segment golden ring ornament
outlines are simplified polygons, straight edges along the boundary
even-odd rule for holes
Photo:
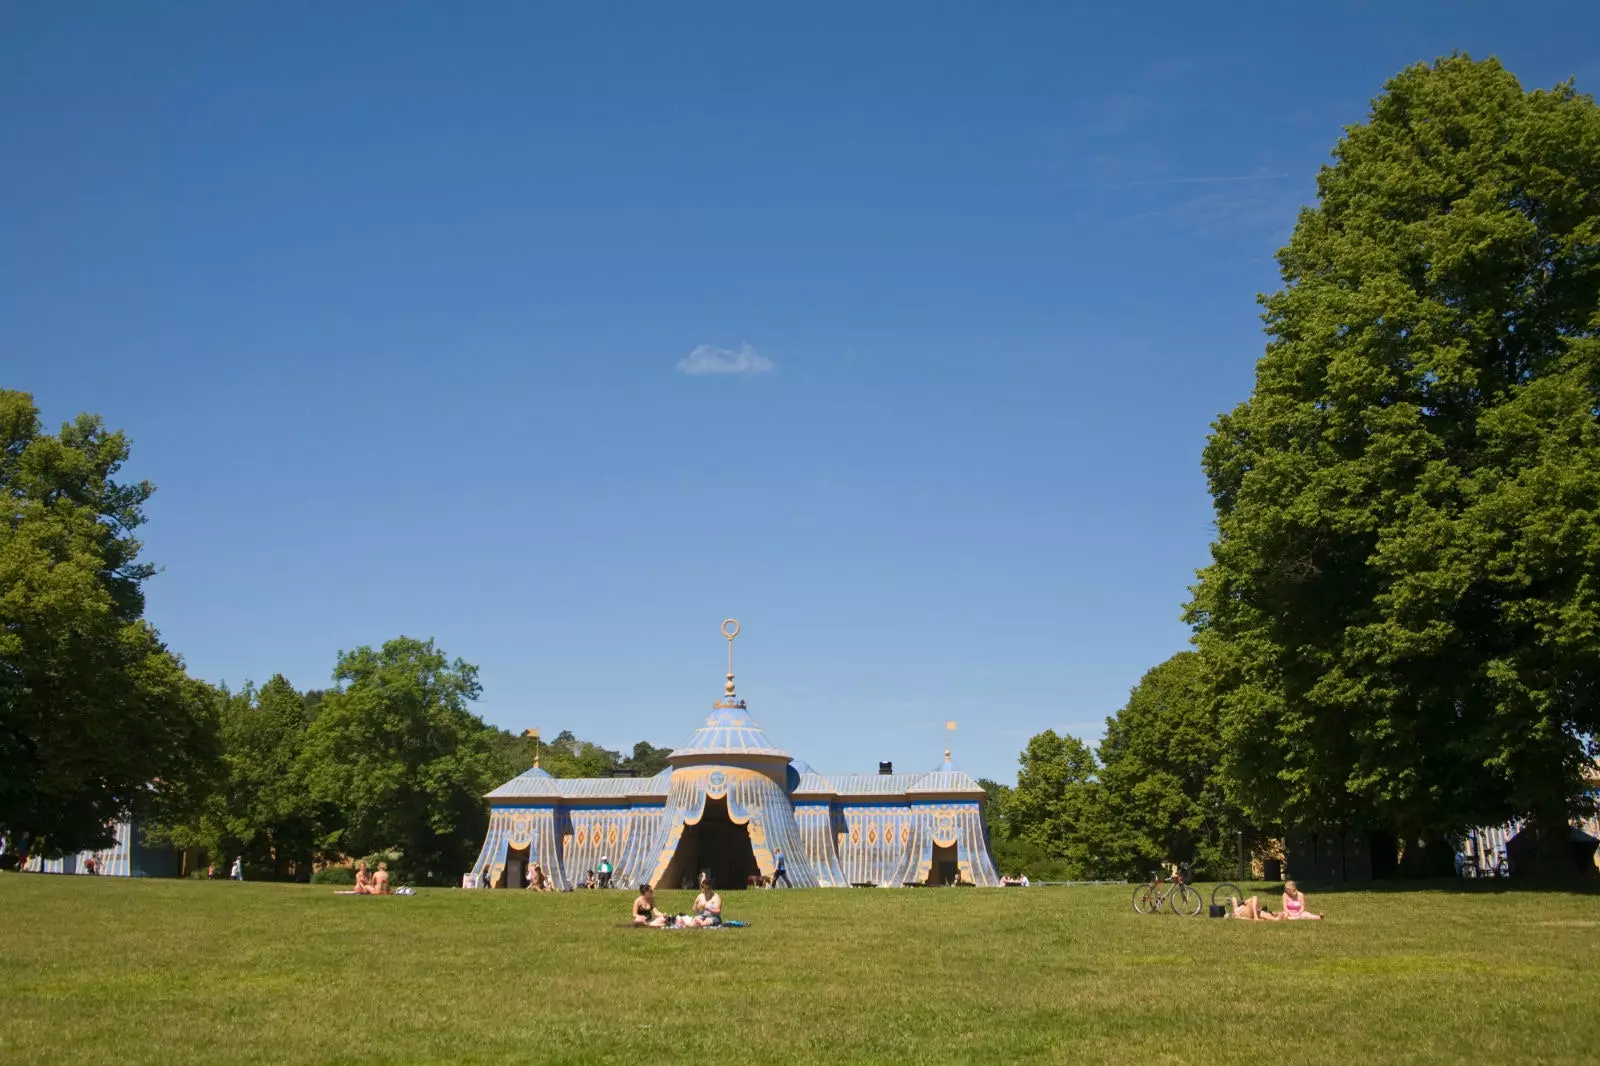
[[[740,629],[740,623],[735,619],[729,618],[724,621],[721,626],[721,631],[725,638],[731,641],[738,636]]]

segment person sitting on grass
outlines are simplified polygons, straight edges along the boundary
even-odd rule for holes
[[[357,864],[355,880],[355,892],[359,895],[370,895],[373,891],[373,882],[365,863],[361,862]]]
[[[700,927],[708,927],[722,925],[722,901],[720,895],[714,890],[710,876],[702,873],[699,884],[699,892],[693,904],[693,915],[683,924]]]
[[[1282,899],[1283,917],[1288,920],[1321,920],[1323,916],[1306,910],[1306,903],[1304,895],[1298,888],[1294,880],[1286,881]]]
[[[554,892],[555,888],[553,881],[542,869],[539,863],[535,863],[532,867],[527,888],[533,891]]]
[[[1235,897],[1229,895],[1228,900],[1234,919],[1253,921],[1267,921],[1274,922],[1282,920],[1282,916],[1275,914],[1261,905],[1258,896],[1252,896],[1242,902]]]
[[[654,904],[653,886],[644,883],[639,890],[639,895],[633,903],[632,925],[659,928],[665,927],[668,920],[667,916],[656,911]]]
[[[388,895],[390,890],[388,870],[386,862],[379,862],[376,873],[372,876],[371,885],[371,894],[378,895]]]
[[[595,890],[599,887],[597,874],[593,869],[589,869],[586,874],[584,884],[585,890]]]

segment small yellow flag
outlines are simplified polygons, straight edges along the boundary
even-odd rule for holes
[[[946,729],[952,731],[956,730],[957,726],[956,722],[952,720],[946,722]]]
[[[530,728],[526,730],[524,736],[532,738],[538,738],[540,735],[538,728]]]

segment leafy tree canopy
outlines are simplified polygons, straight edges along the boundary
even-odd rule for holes
[[[143,584],[154,568],[138,560],[141,546],[132,534],[144,521],[143,506],[154,490],[148,482],[122,483],[114,478],[130,453],[127,439],[84,414],[52,436],[44,432],[29,394],[0,390],[0,625],[0,833],[28,836],[50,853],[109,845],[112,822],[128,816],[171,817],[196,806],[216,775],[219,752],[217,719],[209,687],[192,679],[143,618]]]
[[[1098,750],[1100,775],[1108,810],[1102,821],[1101,851],[1111,865],[1128,875],[1145,873],[1174,861],[1192,862],[1201,872],[1221,874],[1233,862],[1238,816],[1226,803],[1220,772],[1222,748],[1214,702],[1206,685],[1199,654],[1186,650],[1148,671],[1131,693],[1127,704],[1107,721],[1107,730]]]
[[[1070,879],[1097,877],[1106,869],[1100,830],[1107,814],[1093,751],[1078,738],[1048,730],[1031,738],[1021,757],[1017,785],[1004,797],[1003,816],[1007,838],[1030,844],[1048,857],[1059,861]]]
[[[216,697],[222,732],[224,774],[195,817],[175,825],[146,826],[146,836],[155,841],[202,849],[216,861],[241,854],[251,871],[268,871],[287,877],[291,863],[297,877],[308,877],[319,837],[319,810],[307,793],[305,750],[310,714],[309,704],[282,675],[276,675],[259,690],[248,684],[239,694],[221,690]]]
[[[480,695],[476,666],[448,658],[430,642],[400,636],[376,650],[366,646],[339,655],[334,677],[339,686],[325,693],[307,730],[303,761],[310,798],[337,813],[337,821],[323,824],[321,848],[357,856],[398,846],[415,872],[436,877],[452,876],[468,866],[487,826],[487,809],[481,795],[493,785],[492,732],[467,706]]]
[[[1457,56],[1405,70],[1386,85],[1365,122],[1347,129],[1279,260],[1285,287],[1263,300],[1268,341],[1251,398],[1217,421],[1203,456],[1217,515],[1217,536],[1188,608],[1221,710],[1224,767],[1234,797],[1262,826],[1385,825],[1410,833],[1437,833],[1523,814],[1561,832],[1579,797],[1588,742],[1600,728],[1600,221],[1600,109],[1568,85],[1528,94],[1498,63]]]
[[[619,752],[579,738],[570,730],[563,730],[547,744],[524,735],[501,730],[494,739],[496,776],[500,783],[525,771],[534,765],[536,754],[542,769],[557,778],[600,777],[623,774],[639,777],[650,777],[666,767],[670,748],[656,746],[644,741],[636,743],[630,756],[622,757]]]

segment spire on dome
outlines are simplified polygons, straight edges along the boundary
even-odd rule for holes
[[[723,622],[721,630],[729,645],[729,657],[723,698],[713,704],[713,710],[703,726],[694,733],[685,744],[670,753],[669,760],[712,755],[735,756],[752,756],[788,759],[787,754],[771,743],[758,724],[751,720],[746,712],[746,703],[736,695],[732,659],[732,644],[740,629],[738,621],[730,618]]]
[[[725,691],[723,699],[714,704],[714,708],[745,708],[745,702],[736,698],[733,667],[733,641],[739,635],[740,627],[738,620],[729,618],[722,623],[721,630],[728,642],[728,670],[724,687]]]

